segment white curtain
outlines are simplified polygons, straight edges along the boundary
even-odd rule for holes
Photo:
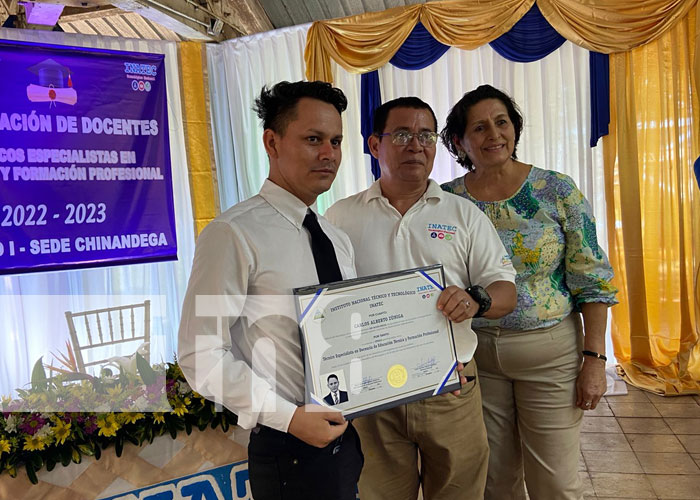
[[[440,60],[425,69],[417,71],[401,70],[389,64],[379,70],[382,101],[408,95],[419,96],[433,107],[441,129],[451,107],[466,92],[488,82],[512,95],[523,112],[525,123],[517,154],[522,161],[570,175],[593,206],[600,245],[607,249],[607,237],[603,174],[602,147],[591,149],[589,145],[590,127],[589,52],[567,41],[561,48],[540,61],[529,63],[513,63],[501,57],[488,44],[470,52],[451,47]],[[222,44],[207,46],[212,100],[212,118],[216,132],[217,164],[222,210],[257,193],[268,172],[268,163],[261,140],[262,128],[251,108],[263,85],[271,85],[282,80],[294,81],[305,79],[303,54],[308,24],[226,41]],[[334,84],[345,92],[349,102],[348,109],[343,115],[344,137],[342,150],[343,158],[338,176],[329,192],[319,197],[318,206],[322,213],[335,201],[365,189],[372,181],[368,156],[363,154],[363,140],[360,133],[360,75],[351,74],[333,63]],[[445,182],[465,172],[439,145],[432,177],[439,182]],[[610,340],[607,352],[613,353]]]
[[[214,136],[221,205],[222,211],[236,203],[257,193],[268,174],[268,160],[262,144],[262,128],[259,120],[252,110],[255,100],[264,85],[271,86],[280,81],[296,81],[304,79],[304,62],[303,55],[308,24],[230,40],[221,44],[207,46],[212,116],[215,131]],[[371,181],[371,174],[364,166],[364,159],[356,151],[362,151],[362,140],[359,134],[359,112],[356,108],[359,101],[359,76],[352,75],[347,85],[338,85],[346,92],[349,102],[348,111],[343,116],[344,136],[342,149],[343,159],[337,179],[329,192],[319,197],[318,206],[321,213],[335,201],[364,189]]]
[[[65,342],[70,339],[64,311],[80,311],[139,302],[149,298],[152,302],[151,321],[151,362],[171,361],[175,352],[180,312],[194,251],[194,232],[182,121],[177,46],[174,42],[166,42],[80,35],[30,30],[0,29],[0,38],[62,45],[165,54],[169,134],[178,248],[178,261],[80,270],[4,276],[0,277],[0,332],[2,336],[2,348],[0,352],[0,395],[8,395],[29,383],[32,366],[42,355],[45,363],[52,362],[51,352],[66,353]]]

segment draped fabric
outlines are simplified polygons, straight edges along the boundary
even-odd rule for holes
[[[51,353],[66,352],[65,343],[70,338],[64,313],[151,300],[151,358],[153,362],[172,360],[175,351],[181,304],[184,296],[194,251],[194,231],[184,138],[181,125],[183,121],[178,63],[178,45],[172,42],[166,42],[12,29],[0,29],[0,38],[7,39],[140,52],[163,53],[165,58],[169,133],[178,249],[178,261],[0,277],[0,332],[3,342],[0,352],[0,395],[13,394],[16,388],[26,387],[34,363],[41,357],[47,364],[53,360]]]
[[[494,50],[509,61],[524,63],[540,60],[560,47],[566,41],[544,19],[537,6],[533,5],[529,12],[517,22],[510,31],[489,44]],[[600,138],[607,133],[609,121],[609,76],[607,54],[591,53],[589,61],[591,106],[591,133],[590,144],[593,148]],[[450,47],[436,41],[420,21],[390,61],[391,64],[401,69],[416,70],[424,68],[436,62]],[[378,162],[370,153],[367,140],[372,133],[374,110],[382,103],[378,75],[374,71],[362,74],[361,101],[362,133],[365,141],[364,151],[370,158],[372,173],[375,179],[380,177],[380,170]]]
[[[195,230],[197,235],[217,214],[218,206],[218,198],[214,188],[215,184],[212,159],[210,153],[210,138],[207,115],[207,102],[205,90],[203,58],[204,44],[200,42],[184,42],[180,44],[180,65],[182,73],[182,80],[188,83],[183,88],[184,121],[192,197],[192,204],[195,222]]]
[[[591,101],[591,127],[590,146],[595,148],[600,138],[608,134],[610,119],[610,108],[609,103],[610,93],[609,70],[609,55],[590,51],[589,62],[591,79],[590,83]]]
[[[263,85],[271,86],[282,80],[295,81],[304,79],[304,65],[303,56],[307,33],[310,25],[306,24],[230,40],[222,44],[206,44],[211,98],[211,106],[221,210],[225,210],[236,203],[257,194],[269,172],[268,159],[262,143],[262,127],[252,108]],[[329,191],[318,198],[317,205],[321,214],[336,200],[349,196],[367,187],[373,180],[363,158],[363,146],[359,116],[360,96],[360,77],[349,74],[347,80],[341,75],[338,85],[344,90],[349,102],[348,110],[343,115],[344,136],[342,143],[343,159],[335,181]]]
[[[535,61],[544,57],[558,48],[564,43],[565,39],[550,26],[542,15],[537,5],[535,3],[530,10],[506,33],[489,44],[502,56],[511,61],[525,63]]]
[[[374,179],[378,179],[381,174],[380,167],[377,159],[372,156],[369,148],[368,139],[373,134],[373,126],[375,110],[381,105],[381,92],[378,73],[376,70],[368,73],[362,74],[361,79],[361,132],[363,139],[363,150],[366,155],[369,155],[371,165],[370,169]]]
[[[424,68],[434,63],[450,48],[434,39],[419,21],[406,40],[389,62],[397,68],[408,70],[415,70]],[[377,159],[371,156],[367,140],[371,136],[375,109],[382,103],[379,79],[377,71],[362,74],[361,81],[361,93],[362,97],[361,108],[362,134],[364,141],[364,153],[370,155],[371,170],[375,179],[380,177],[380,167]]]
[[[364,73],[379,68],[388,62],[401,46],[419,20],[436,40],[447,45],[470,50],[492,41],[509,31],[534,5],[535,0],[497,0],[486,2],[477,1],[451,0],[388,9],[384,11],[313,23],[309,31],[305,53],[306,75],[309,80],[323,80],[332,82],[331,59],[350,72]],[[595,52],[610,53],[628,50],[653,41],[667,31],[694,6],[697,0],[645,0],[641,2],[622,2],[618,0],[537,0],[538,7],[545,19],[560,35],[578,45]]]
[[[419,20],[435,39],[444,44],[468,50],[474,49],[498,37],[509,30],[534,4],[534,0],[496,0],[488,2],[469,2],[461,0],[442,1],[389,9],[384,11],[313,23],[309,31],[305,53],[306,75],[309,80],[323,80],[332,82],[330,58],[350,72],[365,73],[386,65],[401,46]]]
[[[438,42],[426,29],[419,21],[399,49],[389,61],[394,66],[401,69],[408,70],[421,69],[430,65],[440,58],[449,48],[449,46]]]
[[[606,186],[606,196],[609,208],[610,260],[616,272],[615,284],[620,290],[620,304],[613,309],[613,333],[616,355],[628,379],[638,386],[664,394],[700,393],[699,299],[700,245],[700,194],[693,178],[691,165],[700,152],[697,71],[693,75],[692,62],[697,56],[696,10],[694,9],[658,40],[628,52],[611,55],[611,118],[610,135],[604,138]]]
[[[590,50],[608,54],[632,49],[653,41],[659,38],[685,16],[696,3],[696,0],[648,0],[636,1],[602,0],[538,0],[537,2],[544,17],[562,36],[576,44]]]

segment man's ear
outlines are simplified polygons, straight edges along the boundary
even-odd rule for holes
[[[269,157],[272,158],[277,159],[278,155],[277,146],[277,141],[279,136],[271,129],[265,129],[263,133],[263,143],[266,151]]]
[[[381,138],[374,134],[373,134],[367,139],[370,152],[374,158],[379,159],[379,146]]]

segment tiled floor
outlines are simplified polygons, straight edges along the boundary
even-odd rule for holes
[[[695,500],[700,499],[700,396],[661,397],[628,386],[629,394],[622,396],[606,396],[594,411],[586,412],[582,426],[580,467],[579,472],[584,483],[585,499],[670,499]]]

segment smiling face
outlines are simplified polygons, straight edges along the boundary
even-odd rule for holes
[[[307,205],[313,204],[318,196],[329,189],[336,175],[341,159],[342,125],[340,113],[330,104],[316,99],[304,97],[298,101],[294,115],[281,134],[267,128],[263,134],[263,141],[270,160],[270,170],[269,179],[276,184],[293,194]]]
[[[379,137],[373,134],[368,141],[372,155],[379,160],[381,171],[380,180],[384,186],[387,182],[394,185],[402,183],[426,183],[432,170],[436,151],[436,145],[426,147],[420,144],[415,135],[407,145],[393,145],[391,136]],[[433,133],[436,129],[436,125],[429,110],[403,107],[398,107],[390,110],[383,133],[393,133],[399,131],[406,131],[414,134],[426,131]]]
[[[476,168],[500,167],[511,161],[515,145],[515,128],[508,114],[506,106],[498,99],[485,99],[475,104],[469,109],[464,134],[461,138],[455,138],[459,148],[465,151]]]

